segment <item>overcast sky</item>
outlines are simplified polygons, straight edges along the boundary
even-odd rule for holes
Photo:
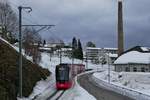
[[[81,40],[84,44],[88,41],[92,41],[96,43],[97,47],[117,47],[117,0],[10,0],[11,4],[17,13],[17,5],[28,6],[32,7],[33,11],[29,14],[25,13],[22,14],[26,17],[23,18],[23,22],[27,24],[52,24],[57,25],[54,27],[50,29],[52,30],[48,31],[43,31],[42,33],[45,38],[53,36],[58,37],[62,39],[66,42],[71,42],[74,36],[81,39]],[[146,46],[150,46],[150,10],[150,0],[124,0],[123,5],[124,25],[125,47],[126,48],[127,48],[138,45]]]

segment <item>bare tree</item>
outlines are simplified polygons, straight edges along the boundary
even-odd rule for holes
[[[32,56],[34,64],[35,63],[39,63],[41,59],[41,55],[39,49],[41,42],[41,38],[39,34],[37,33],[36,32],[34,28],[30,29],[31,28],[26,28],[24,29],[23,40],[23,46],[25,50],[25,54],[31,56]]]
[[[0,24],[1,32],[0,33],[2,37],[10,41],[13,37],[15,33],[18,29],[18,20],[16,14],[12,9],[9,3],[7,2],[0,2]]]
[[[34,42],[33,39],[32,31],[30,29],[26,28],[24,29],[23,40],[23,46],[25,50],[25,54],[31,56],[32,46]]]

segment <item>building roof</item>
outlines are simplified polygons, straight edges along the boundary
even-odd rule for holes
[[[115,64],[122,64],[135,63],[138,64],[136,63],[141,64],[149,64],[150,62],[150,52],[147,52],[143,53],[145,52],[134,51],[130,51],[128,52],[123,54],[119,57],[117,59],[114,63]]]
[[[136,46],[124,52],[125,53],[129,52],[130,51],[136,51],[145,53],[148,52],[150,53],[150,48],[148,47]]]

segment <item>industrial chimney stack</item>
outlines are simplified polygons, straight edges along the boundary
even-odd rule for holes
[[[122,7],[123,9],[122,0],[118,0],[118,56],[119,56],[123,53],[124,49],[124,42],[123,29],[123,14]]]

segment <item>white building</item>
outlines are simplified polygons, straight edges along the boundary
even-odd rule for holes
[[[112,63],[114,62],[115,59],[116,61],[117,55],[117,48],[99,48],[91,47],[87,47],[86,49],[85,58],[87,58],[89,60],[97,59],[100,60],[106,59],[106,56],[110,56],[108,57],[110,58]]]
[[[134,50],[133,48],[129,50],[127,50],[129,51],[125,53],[119,57],[117,59],[114,63],[115,67],[115,71],[119,72],[123,71],[130,72],[150,72],[150,53],[148,48],[142,47],[138,47],[138,49]],[[139,51],[135,51],[137,50],[140,50]]]

